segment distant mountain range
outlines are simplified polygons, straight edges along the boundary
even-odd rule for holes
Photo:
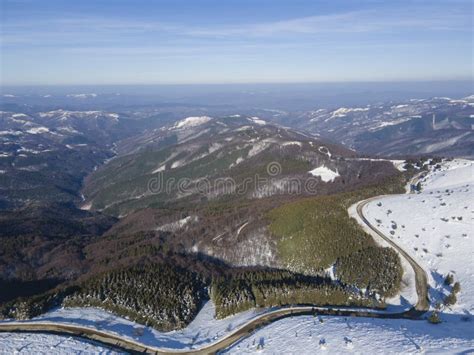
[[[474,157],[474,95],[460,99],[452,99],[444,97],[437,97],[430,99],[412,99],[407,101],[386,103],[356,107],[343,107],[332,109],[325,108],[302,112],[280,113],[274,115],[275,120],[310,132],[340,143],[363,154],[384,156],[431,155],[462,157]]]
[[[163,122],[163,117],[158,120],[162,124],[185,117],[206,115],[216,117],[238,114],[261,117],[265,119],[321,136],[363,154],[384,156],[427,155],[440,155],[460,157],[473,157],[474,153],[473,122],[474,118],[474,95],[457,98],[440,97],[405,99],[406,93],[401,98],[393,93],[391,101],[389,92],[378,94],[375,86],[358,95],[358,99],[354,101],[349,89],[340,91],[337,97],[333,92],[334,88],[321,86],[312,91],[308,88],[300,87],[295,93],[288,87],[282,87],[280,92],[274,89],[267,91],[233,91],[228,88],[221,93],[215,87],[212,95],[201,95],[195,90],[192,96],[177,96],[175,91],[158,90],[156,95],[140,95],[128,93],[96,93],[92,91],[83,91],[75,93],[31,94],[2,94],[0,109],[18,114],[36,113],[40,111],[91,112],[97,111],[110,112],[118,111],[122,113],[118,128],[123,123],[128,124],[133,121],[124,121],[127,116],[133,120],[142,122],[142,129],[156,127],[157,121],[150,125],[146,118],[152,118],[157,115],[166,116],[168,121]],[[326,91],[333,93],[326,95]],[[122,130],[122,136],[126,130]]]

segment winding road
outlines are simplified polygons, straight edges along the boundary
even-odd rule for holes
[[[398,252],[402,257],[406,259],[415,272],[416,288],[418,300],[415,306],[409,310],[395,313],[365,309],[356,309],[328,307],[299,306],[283,308],[261,314],[214,342],[195,349],[190,348],[177,350],[171,350],[150,346],[137,341],[108,332],[83,326],[70,324],[47,322],[10,322],[0,323],[0,332],[35,332],[79,337],[94,341],[119,350],[131,353],[179,354],[213,354],[225,349],[239,340],[248,336],[257,329],[277,320],[288,317],[313,314],[363,317],[418,320],[429,308],[427,289],[428,285],[426,272],[414,259],[392,240],[370,223],[363,213],[364,207],[371,202],[384,196],[379,196],[359,202],[356,207],[357,213],[363,223]]]
[[[417,310],[426,312],[429,308],[428,295],[428,284],[426,272],[413,258],[390,238],[384,235],[383,233],[370,223],[363,213],[363,208],[370,202],[381,198],[381,196],[376,196],[378,197],[371,198],[358,203],[357,208],[357,213],[363,222],[374,232],[405,258],[414,270],[415,274],[416,289],[418,297],[417,304],[413,307]]]

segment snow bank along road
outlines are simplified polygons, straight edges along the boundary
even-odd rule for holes
[[[370,310],[351,309],[320,307],[303,306],[301,307],[292,307],[280,309],[263,314],[253,319],[226,336],[209,345],[196,349],[177,350],[165,349],[149,346],[122,336],[84,326],[65,324],[50,322],[12,322],[0,324],[0,332],[46,333],[51,334],[81,337],[86,339],[95,341],[109,347],[122,351],[133,353],[176,354],[213,354],[227,348],[236,342],[248,336],[257,329],[271,323],[288,317],[319,314],[349,317],[353,316],[362,317],[399,319],[403,318],[408,319],[417,319],[422,312],[413,312],[412,310],[399,313],[390,313],[378,312]]]
[[[416,288],[418,300],[415,306],[409,310],[401,312],[386,312],[367,309],[358,309],[304,306],[283,308],[267,312],[252,319],[224,337],[210,344],[197,349],[170,350],[146,345],[125,337],[85,326],[48,322],[9,322],[0,324],[0,332],[29,332],[48,333],[62,335],[72,335],[92,340],[131,353],[145,353],[168,354],[185,353],[208,354],[215,353],[228,347],[243,338],[248,336],[257,329],[275,321],[288,317],[303,315],[310,315],[315,313],[327,315],[364,317],[398,319],[417,319],[429,309],[427,294],[428,283],[426,274],[419,264],[394,242],[371,224],[363,214],[363,206],[380,196],[360,202],[357,206],[357,213],[363,222],[380,237],[399,252],[402,257],[406,259],[414,270],[416,279]]]

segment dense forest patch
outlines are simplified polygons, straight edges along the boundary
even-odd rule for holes
[[[348,285],[353,285],[384,296],[392,296],[397,293],[402,277],[403,272],[397,252],[390,248],[368,247],[340,258],[336,263],[335,274],[339,280]]]
[[[43,294],[28,298],[18,298],[13,301],[5,303],[0,308],[0,314],[5,318],[28,319],[41,314],[56,306],[75,307],[98,307],[142,324],[148,325],[164,331],[183,328],[194,318],[207,294],[204,283],[198,274],[182,268],[165,264],[151,263],[144,263],[99,274],[77,284],[47,292]]]
[[[339,268],[345,262],[351,262],[359,256],[348,257],[365,248],[378,248],[371,236],[364,231],[353,218],[348,215],[347,209],[354,203],[377,195],[395,193],[404,193],[405,175],[400,174],[386,180],[382,183],[354,191],[305,199],[287,204],[272,210],[268,215],[270,222],[269,229],[276,238],[278,251],[283,264],[293,271],[306,274],[314,274],[321,273],[327,268],[333,266],[339,259]],[[385,253],[374,253],[372,257],[374,263],[367,266],[372,268],[376,265],[386,267]],[[401,268],[398,255],[394,260],[390,259],[390,263],[395,263],[394,269]],[[386,282],[399,282],[398,278],[394,277]],[[386,286],[392,292],[398,285]]]
[[[290,305],[302,305],[306,304],[322,306],[330,305],[337,306],[350,306],[383,307],[383,305],[358,293],[349,291],[327,278],[306,276],[282,270],[259,270],[251,271],[245,270],[221,277],[214,277],[211,288],[211,297],[216,306],[216,317],[221,318],[256,307],[270,307]]]
[[[202,300],[205,296],[205,285],[197,275],[184,269],[161,264],[145,264],[113,271],[95,277],[83,284],[81,291],[65,298],[63,305],[70,307],[99,307],[142,324],[150,325],[160,330],[170,330],[185,327],[195,316],[200,308]]]

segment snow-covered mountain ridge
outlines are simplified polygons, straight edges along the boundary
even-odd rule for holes
[[[455,99],[443,97],[436,97],[429,99],[414,99],[398,102],[386,102],[359,107],[319,108],[309,111],[273,114],[272,119],[282,123],[291,125],[339,142],[361,153],[372,154],[383,156],[398,156],[424,154],[435,154],[440,156],[459,157],[474,157],[474,100],[472,95],[463,98]]]

